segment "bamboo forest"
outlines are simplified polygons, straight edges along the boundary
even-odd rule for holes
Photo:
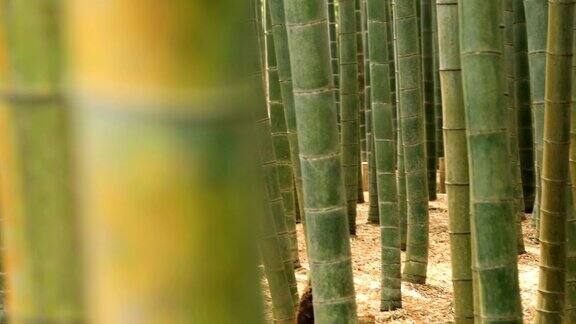
[[[537,323],[576,323],[576,0],[0,0],[0,324],[156,324]]]

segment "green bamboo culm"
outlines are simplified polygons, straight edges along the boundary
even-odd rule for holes
[[[295,312],[299,297],[294,273],[293,246],[292,238],[286,226],[285,208],[282,194],[279,184],[279,169],[276,161],[275,143],[267,105],[260,105],[254,112],[255,127],[257,134],[257,143],[265,190],[265,203],[259,228],[260,240],[259,244],[264,270],[272,300],[272,312],[275,323],[293,323],[295,319]],[[274,105],[279,101],[280,91],[277,74],[275,67],[273,45],[268,42],[268,37],[272,34],[268,34],[269,20],[266,16],[265,24],[266,28],[265,35],[267,44],[258,47],[268,49],[268,55],[259,54],[262,62],[260,66],[266,66],[267,70],[268,82],[264,82],[264,77],[260,72],[263,88],[267,85],[268,103]],[[256,3],[254,7],[256,19],[253,24],[256,32],[261,28],[263,20],[257,15],[262,9],[258,0],[251,0]],[[267,58],[266,65],[263,64],[264,58]],[[264,9],[267,14],[267,4]],[[268,63],[272,63],[272,69]]]
[[[535,174],[535,195],[533,211],[533,222],[535,227],[539,229],[541,186],[541,175],[543,147],[544,111],[545,78],[546,58],[547,27],[548,21],[548,0],[524,0],[526,18],[527,22],[527,42],[530,74],[532,114],[534,144]]]
[[[522,174],[520,160],[518,132],[518,111],[516,103],[517,91],[515,69],[515,57],[514,12],[514,0],[502,0],[503,10],[503,31],[504,43],[503,43],[505,63],[505,73],[506,85],[504,93],[507,107],[507,127],[509,140],[510,170],[513,179],[514,205],[514,210],[516,214],[516,224],[518,253],[525,253],[522,232],[521,221],[524,215],[524,206],[522,178]]]
[[[422,101],[422,92],[420,50],[420,43],[418,39],[418,33],[417,4],[415,0],[393,1],[394,9],[394,20],[396,35],[396,45],[399,75],[398,77],[399,99],[401,127],[404,153],[404,163],[406,178],[407,217],[407,249],[403,275],[404,280],[416,283],[424,283],[426,279],[428,256],[429,237],[428,190],[427,179],[424,111]]]
[[[452,278],[454,293],[455,323],[474,323],[474,317],[471,253],[470,216],[470,190],[465,115],[462,82],[460,52],[460,48],[458,36],[459,25],[458,16],[458,0],[437,0],[437,19],[443,23],[438,24],[439,56],[439,62],[441,85],[442,90],[444,134],[443,139],[445,144],[446,182],[449,221],[450,241],[450,247],[452,258]]]
[[[340,111],[343,175],[345,183],[347,210],[350,232],[351,235],[356,235],[356,214],[358,195],[358,173],[360,154],[359,123],[358,75],[356,27],[356,22],[355,5],[354,0],[338,0],[339,13],[340,73]]]
[[[2,29],[6,43],[2,45],[7,60],[2,68],[2,141],[0,151],[3,174],[0,185],[2,192],[2,225],[3,254],[8,291],[7,304],[8,321],[12,323],[36,322],[75,323],[84,321],[80,256],[78,249],[77,212],[74,206],[72,168],[70,108],[63,95],[65,63],[61,1],[25,1],[11,2],[3,1],[0,16],[3,24]]]
[[[269,208],[265,209],[266,213],[270,212],[273,222],[265,222],[274,226],[281,254],[278,256],[282,262],[292,298],[293,305],[297,305],[299,300],[297,285],[294,272],[295,265],[299,265],[296,226],[293,186],[293,181],[286,181],[293,178],[293,173],[286,169],[284,164],[278,163],[278,155],[282,155],[282,161],[290,161],[289,145],[285,126],[285,122],[281,100],[281,91],[279,86],[278,71],[276,66],[275,49],[272,37],[268,3],[264,2],[264,9],[266,14],[265,25],[266,45],[259,48],[267,48],[267,55],[261,55],[262,62],[266,59],[266,70],[268,83],[262,75],[262,88],[267,87],[268,106],[262,105],[255,109],[255,117],[261,164],[264,176],[267,200]],[[277,115],[280,111],[277,121],[282,129],[282,136],[278,137],[273,129],[279,126],[272,124],[269,112],[273,111],[272,105]],[[269,229],[265,228],[265,239],[269,237],[268,233]],[[292,204],[292,206],[286,207],[285,203]],[[261,253],[265,260],[265,252]],[[285,309],[289,306],[283,303]],[[256,6],[257,11],[262,7]],[[257,19],[256,24],[262,21]]]
[[[362,18],[361,5],[361,0],[354,0],[355,4],[356,24],[357,53],[358,73],[358,87],[359,109],[359,132],[361,156],[359,161],[358,178],[358,203],[365,203],[364,190],[364,186],[362,168],[362,162],[366,162],[366,135],[365,122],[364,99],[364,66],[363,43]]]
[[[434,77],[433,75],[434,87],[434,103],[435,119],[436,141],[436,154],[438,159],[444,157],[443,127],[442,97],[441,85],[439,69],[439,43],[437,9],[434,4],[434,0],[433,0],[432,9],[432,29],[433,51],[433,69]],[[435,177],[433,181],[437,181]]]
[[[339,72],[340,68],[339,57],[339,48],[337,24],[337,14],[336,9],[335,0],[327,0],[329,28],[330,45],[331,61],[334,80],[335,90],[335,100],[338,107],[340,107],[340,79]],[[340,124],[340,118],[339,121]]]
[[[7,59],[5,32],[4,26],[0,23],[0,89],[5,92],[8,86]],[[0,323],[7,323],[7,284],[6,265],[2,258],[0,258]],[[10,130],[9,126],[6,124],[10,122],[7,117],[8,107],[5,100],[0,98],[0,130],[6,131]],[[5,153],[0,154],[0,163],[6,167],[10,166],[7,159],[2,159],[8,157],[5,152],[6,144],[12,138],[5,133],[0,133],[0,138],[5,139],[0,142],[0,151]],[[4,207],[8,202],[1,200],[7,196],[2,183],[0,180],[0,202]],[[3,241],[0,245],[0,249],[4,249],[4,244]],[[0,227],[0,239],[3,234]],[[4,218],[0,218],[0,222],[4,222]],[[2,9],[0,9],[0,16],[2,13]]]
[[[291,158],[295,184],[297,215],[300,215],[300,220],[305,222],[304,203],[301,169],[299,157],[299,151],[293,89],[290,54],[288,46],[287,30],[285,20],[284,0],[267,0],[270,12],[270,18],[278,68],[278,72],[282,96],[282,100],[286,122]]]
[[[360,121],[361,156],[361,162],[367,162],[366,155],[366,133],[365,122],[364,85],[364,40],[363,21],[362,0],[355,0],[356,23],[358,70],[358,79],[359,99]],[[364,199],[363,192],[362,193],[362,203]]]
[[[342,176],[340,147],[338,139],[337,112],[333,92],[333,82],[330,59],[326,1],[322,0],[285,0],[285,7],[294,91],[296,112],[305,204],[308,251],[312,281],[314,317],[316,323],[348,323],[357,321],[354,287],[352,276],[351,254],[345,197],[344,180]]]
[[[519,153],[522,178],[523,201],[524,203],[523,210],[527,212],[531,212],[534,204],[535,192],[535,180],[534,161],[533,136],[530,95],[530,81],[527,44],[527,38],[526,19],[523,0],[513,0],[514,22],[514,46],[515,50],[514,55],[515,87],[516,88],[514,101],[517,112],[517,122]]]
[[[436,144],[436,122],[434,102],[434,70],[433,55],[432,22],[432,0],[419,0],[420,10],[420,31],[421,53],[423,84],[423,96],[426,132],[426,151],[428,179],[428,188],[429,200],[436,200],[436,173],[437,167]]]
[[[387,311],[402,308],[401,291],[401,270],[399,216],[397,206],[397,200],[395,150],[395,134],[393,124],[394,107],[391,94],[388,45],[387,41],[389,24],[388,1],[374,0],[367,0],[367,12],[371,79],[372,83],[371,97],[374,137],[374,151],[376,159],[380,222],[381,258],[381,285],[380,310]]]
[[[576,82],[571,82],[571,101],[570,124],[569,170],[570,178],[570,187],[571,195],[569,195],[569,206],[567,220],[567,234],[566,261],[566,298],[564,308],[564,319],[566,323],[576,323],[576,216],[574,203],[576,202]],[[576,13],[573,28],[573,54],[576,50]],[[576,59],[573,55],[572,62],[572,80],[576,80]]]
[[[113,5],[103,6],[97,2],[74,0],[67,5],[71,85],[78,126],[76,131],[81,219],[86,270],[85,278],[89,317],[87,323],[126,323],[126,309],[131,309],[131,320],[140,323],[182,323],[193,318],[195,323],[263,323],[256,265],[255,228],[264,204],[255,149],[254,110],[264,105],[261,74],[254,73],[259,64],[253,25],[254,8],[246,1],[226,1],[217,6],[204,2],[116,0]],[[159,14],[165,19],[162,27],[150,33],[149,18]],[[204,46],[189,46],[192,38]],[[145,50],[134,56],[135,48]],[[122,249],[123,257],[118,257],[118,248]]]
[[[501,0],[466,0],[459,3],[459,28],[463,86],[469,163],[470,189],[472,262],[475,272],[478,307],[478,320],[483,323],[502,321],[510,323],[522,323],[522,311],[518,278],[516,233],[515,224],[516,214],[513,209],[513,180],[509,171],[510,159],[508,151],[509,140],[507,130],[506,109],[504,93],[505,86],[502,32],[500,28],[503,13]]]
[[[279,188],[283,203],[286,228],[287,234],[290,240],[289,250],[291,259],[295,268],[300,267],[298,251],[298,244],[296,232],[296,202],[294,186],[294,176],[291,159],[290,148],[280,84],[270,14],[269,2],[265,2],[266,16],[266,56],[267,90],[268,108],[270,117],[271,131],[277,168]]]
[[[540,272],[537,299],[535,323],[561,323],[564,318],[564,310],[566,266],[566,225],[568,209],[568,195],[566,190],[569,179],[570,104],[571,98],[571,73],[566,73],[572,66],[574,0],[549,0],[548,7],[548,15],[549,19],[546,55],[546,70],[543,159],[541,179],[542,191],[540,211]]]
[[[395,107],[397,119],[397,128],[396,132],[397,147],[396,151],[397,157],[397,185],[398,205],[398,209],[400,221],[401,248],[402,252],[406,250],[407,232],[407,211],[406,188],[406,181],[404,163],[404,147],[402,137],[402,126],[399,100],[400,96],[399,80],[399,75],[397,49],[395,45],[397,40],[396,27],[394,23],[392,23],[393,53],[394,63],[395,85],[394,89],[395,93]],[[394,17],[393,11],[394,11],[393,1],[389,0],[389,4],[391,16],[389,17]]]
[[[364,92],[364,108],[367,152],[366,157],[368,165],[368,178],[369,200],[368,223],[379,224],[379,212],[376,164],[374,150],[374,140],[372,114],[371,95],[370,61],[369,48],[369,44],[367,10],[366,0],[362,0],[362,15],[364,56],[364,79],[365,83]]]

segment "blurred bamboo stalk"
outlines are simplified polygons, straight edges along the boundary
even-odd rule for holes
[[[256,38],[247,19],[255,13],[247,1],[226,0],[217,2],[116,0],[107,2],[73,0],[68,2],[68,33],[71,59],[72,97],[77,107],[77,148],[79,159],[81,228],[85,244],[84,251],[87,273],[85,277],[89,321],[95,323],[189,323],[192,318],[195,323],[263,323],[255,256],[255,222],[261,215],[263,185],[258,176],[253,128],[254,110],[264,104],[261,76],[256,73],[258,61]]]

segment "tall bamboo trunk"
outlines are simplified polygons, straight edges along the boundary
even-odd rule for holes
[[[377,172],[380,221],[381,257],[381,288],[380,309],[388,311],[402,307],[401,292],[401,271],[399,217],[397,206],[396,172],[395,157],[395,134],[393,124],[394,106],[392,102],[390,80],[390,57],[388,51],[388,30],[389,26],[388,1],[368,0],[367,5],[370,69],[372,83],[371,94],[371,101],[373,117],[374,144]]]
[[[8,87],[8,65],[6,48],[5,29],[3,25],[0,25],[0,90],[6,92]],[[6,266],[3,255],[0,259],[0,323],[4,323],[7,322],[6,304],[7,294],[7,283]],[[7,105],[5,100],[0,98],[0,131],[5,130],[3,131],[9,130],[9,122]],[[6,154],[4,150],[11,139],[12,138],[5,133],[1,133],[3,140],[0,140],[0,151],[5,153],[0,154],[0,163],[6,167],[8,166],[5,159],[1,158]],[[5,245],[4,241],[0,241],[0,251],[4,250]],[[4,197],[4,192],[0,187],[0,195]],[[5,224],[3,215],[0,219],[0,222]],[[0,16],[2,13],[2,9],[0,9]],[[0,203],[4,203],[0,198]],[[0,228],[0,232],[3,232],[2,228]],[[0,186],[3,185],[0,180]]]
[[[4,63],[2,79],[2,140],[0,146],[2,173],[0,186],[2,191],[2,235],[4,246],[3,252],[8,294],[6,299],[8,316],[10,323],[24,323],[29,321],[59,323],[72,323],[84,321],[77,226],[77,218],[72,190],[72,173],[71,162],[69,106],[62,93],[64,81],[63,70],[64,63],[60,1],[29,1],[3,2],[0,13],[5,33],[7,59]]]
[[[362,19],[363,30],[364,62],[364,79],[365,83],[364,92],[364,103],[365,121],[367,153],[366,157],[368,164],[368,176],[369,202],[368,221],[375,224],[379,224],[379,216],[378,193],[377,185],[376,166],[374,150],[374,141],[372,116],[371,95],[370,61],[369,49],[369,41],[367,24],[367,9],[366,0],[361,0],[363,5],[362,10],[363,14]]]
[[[271,23],[277,61],[279,78],[281,89],[290,149],[291,158],[294,176],[297,206],[301,220],[305,221],[304,204],[302,185],[301,167],[299,157],[299,147],[298,142],[293,89],[291,66],[290,55],[288,47],[288,43],[284,7],[284,0],[267,0],[269,3]]]
[[[418,40],[418,33],[417,4],[415,0],[393,1],[394,7],[394,17],[395,29],[397,37],[396,42],[398,61],[399,76],[398,80],[401,127],[404,152],[404,163],[406,178],[407,216],[407,250],[403,276],[405,280],[416,283],[424,283],[426,279],[429,240],[428,233],[429,226],[428,199],[425,135],[425,122],[422,98],[422,91],[420,55],[420,44]]]
[[[515,50],[514,21],[514,0],[503,0],[503,25],[504,41],[503,46],[504,50],[506,87],[504,93],[506,99],[507,111],[507,125],[509,141],[509,151],[511,163],[510,170],[512,176],[514,197],[514,210],[516,214],[516,224],[518,253],[525,253],[522,232],[521,221],[524,216],[524,205],[522,181],[522,174],[520,160],[518,132],[518,110],[516,105],[517,89],[516,85],[515,64],[516,59]]]
[[[395,84],[395,107],[397,119],[397,131],[396,136],[397,144],[397,148],[396,152],[397,156],[397,185],[398,207],[400,222],[401,250],[406,251],[407,231],[407,211],[406,188],[406,178],[404,164],[404,146],[402,138],[402,126],[399,99],[400,98],[399,75],[397,45],[397,38],[396,27],[393,20],[394,14],[394,10],[393,1],[389,0],[389,4],[392,21],[391,25],[392,29],[394,64]]]
[[[513,323],[522,323],[522,310],[520,298],[516,255],[517,251],[515,222],[516,214],[513,209],[513,182],[509,170],[510,163],[504,91],[505,86],[504,69],[504,61],[502,53],[502,33],[500,29],[503,14],[501,1],[468,0],[460,2],[459,8],[461,60],[467,133],[471,196],[472,263],[476,271],[478,294],[479,320],[486,323],[503,320]]]
[[[285,0],[285,9],[294,86],[294,92],[303,183],[305,204],[308,251],[312,280],[314,315],[315,323],[347,323],[356,321],[356,309],[354,287],[352,276],[351,254],[344,188],[341,165],[341,157],[337,126],[337,112],[333,92],[333,81],[330,60],[326,2],[322,0],[307,1],[305,7],[300,0]]]
[[[439,69],[439,46],[437,16],[437,9],[433,0],[432,9],[432,29],[433,51],[433,66],[434,96],[435,125],[436,135],[436,150],[437,160],[438,160],[444,157],[443,127],[442,97],[440,76]],[[440,193],[445,184],[441,182],[443,178],[440,178],[439,188],[438,189]],[[437,161],[437,169],[439,169],[439,161]],[[435,177],[433,181],[437,181]]]
[[[294,267],[300,267],[298,251],[298,244],[296,232],[296,203],[294,187],[294,176],[290,152],[290,148],[280,85],[274,41],[270,16],[269,3],[265,2],[266,15],[266,61],[268,110],[270,113],[270,128],[273,142],[275,159],[277,167],[279,189],[283,203],[286,228],[286,232],[290,240],[290,244],[288,247],[291,259]]]
[[[567,199],[569,144],[571,85],[571,73],[567,73],[571,68],[572,64],[573,30],[574,0],[563,1],[550,0],[548,10],[549,21],[548,28],[545,99],[543,162],[541,179],[542,191],[540,215],[540,277],[537,298],[535,323],[560,323],[563,319],[565,291],[566,247],[566,241]]]
[[[455,323],[474,323],[474,316],[471,253],[470,220],[470,191],[467,144],[466,139],[466,125],[461,71],[458,13],[458,0],[438,0],[437,5],[439,52],[439,63],[443,105],[444,141],[445,145],[446,181],[450,237],[450,247],[452,259],[452,279],[454,291]]]
[[[520,163],[521,167],[523,198],[523,211],[531,212],[533,207],[535,194],[534,156],[533,141],[533,135],[530,96],[530,79],[528,61],[526,19],[523,0],[513,0],[514,18],[514,46],[515,50],[514,57],[515,85],[516,90],[514,100],[517,111],[518,139]]]
[[[263,171],[269,208],[265,210],[274,220],[268,224],[274,225],[281,253],[279,257],[283,265],[286,278],[290,290],[293,306],[298,304],[299,296],[294,271],[295,265],[299,265],[298,252],[295,223],[294,206],[286,207],[285,203],[293,204],[293,182],[287,182],[286,178],[293,179],[293,172],[286,172],[285,164],[279,164],[277,159],[278,151],[282,152],[283,161],[289,161],[288,140],[285,131],[278,146],[278,137],[273,135],[273,127],[269,111],[272,111],[272,104],[277,107],[280,102],[281,113],[277,121],[284,122],[281,98],[281,90],[279,86],[278,72],[276,64],[275,51],[272,37],[268,3],[264,3],[264,9],[266,13],[265,26],[266,45],[261,47],[267,48],[267,55],[262,55],[262,61],[266,60],[267,76],[262,78],[264,89],[268,84],[267,95],[269,105],[262,105],[255,109],[255,117],[261,163],[261,167]],[[283,303],[284,309],[288,309],[289,304]],[[264,228],[266,235],[269,229]],[[259,5],[256,10],[261,10]]]
[[[530,73],[531,87],[532,120],[533,124],[535,171],[535,195],[533,211],[533,221],[536,227],[539,229],[541,189],[541,176],[543,145],[544,111],[545,76],[546,58],[547,27],[548,21],[548,0],[524,0],[527,25],[527,43]]]
[[[358,183],[358,173],[360,153],[359,128],[358,72],[356,34],[356,24],[355,3],[351,0],[338,1],[339,7],[339,42],[341,47],[339,60],[340,66],[340,96],[341,136],[343,173],[347,206],[347,212],[350,231],[352,235],[356,235],[356,214],[358,195],[357,187]]]
[[[331,62],[335,88],[335,99],[338,109],[340,106],[340,77],[339,73],[340,69],[339,56],[339,49],[340,45],[339,42],[338,27],[337,29],[336,7],[335,0],[327,0],[328,14],[329,34],[330,44]],[[340,126],[340,119],[338,121]],[[340,111],[338,111],[340,117]]]
[[[358,203],[365,203],[363,178],[362,169],[362,162],[366,162],[366,136],[365,121],[364,98],[364,66],[363,43],[363,31],[361,5],[361,0],[354,0],[355,4],[356,24],[357,53],[358,73],[358,87],[359,109],[359,132],[361,156],[359,161],[358,180]]]
[[[73,0],[67,6],[72,79],[74,86],[72,95],[77,108],[77,132],[81,197],[79,207],[82,214],[89,322],[100,323],[184,323],[193,318],[196,323],[262,323],[261,302],[257,286],[254,225],[262,206],[254,151],[253,112],[264,104],[261,76],[254,73],[258,58],[254,30],[246,20],[255,13],[246,1],[227,1],[220,6],[179,1],[143,2],[135,0],[118,0],[109,5],[83,0]],[[149,17],[160,17],[165,22],[151,34],[149,27]],[[190,46],[190,39],[204,46]]]
[[[259,105],[254,111],[254,118],[257,137],[257,144],[265,191],[265,204],[259,229],[260,239],[260,251],[272,301],[273,316],[275,323],[293,323],[295,319],[295,312],[299,297],[294,273],[293,248],[293,243],[286,225],[285,209],[281,190],[279,184],[279,173],[271,124],[267,105]],[[281,96],[279,86],[274,87],[278,82],[274,69],[269,69],[269,61],[275,67],[274,58],[263,64],[265,60],[274,56],[274,49],[273,44],[267,44],[269,25],[269,16],[264,19],[260,16],[263,7],[266,14],[268,16],[267,4],[256,0],[252,0],[255,5],[255,16],[254,27],[255,31],[265,33],[264,37],[259,38],[263,43],[258,48],[271,51],[270,55],[259,52],[261,62],[260,66],[267,67],[267,76],[263,76],[261,70],[256,73],[261,76],[263,89],[268,84],[267,95],[269,102],[276,103]],[[264,24],[267,30],[261,30]]]
[[[365,114],[365,102],[364,104],[365,96],[364,89],[365,85],[364,70],[364,35],[363,16],[364,12],[362,10],[362,0],[355,0],[356,24],[357,46],[358,68],[358,78],[359,100],[360,122],[361,155],[361,162],[367,162],[366,153],[367,148],[366,141]],[[362,200],[364,199],[362,193]]]
[[[432,0],[419,0],[420,12],[420,38],[422,58],[423,94],[424,111],[426,130],[426,150],[428,181],[428,188],[429,200],[436,200],[436,171],[437,167],[436,144],[436,123],[434,101],[434,76],[433,55],[432,22]]]
[[[565,323],[576,323],[576,211],[575,205],[576,199],[576,82],[571,82],[571,101],[570,124],[569,170],[571,180],[570,185],[571,195],[568,196],[570,204],[568,208],[567,223],[566,271],[566,297],[564,309]],[[573,54],[576,50],[576,13],[573,28]],[[572,80],[576,80],[576,59],[573,55],[572,62]]]

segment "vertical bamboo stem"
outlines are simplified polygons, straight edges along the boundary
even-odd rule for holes
[[[7,66],[2,76],[2,138],[0,150],[2,173],[0,187],[2,191],[2,237],[5,245],[3,253],[8,292],[6,301],[9,321],[13,323],[37,322],[52,323],[71,323],[84,321],[81,280],[81,267],[78,248],[77,216],[72,189],[72,157],[70,143],[70,115],[69,106],[63,95],[64,77],[63,68],[65,63],[63,50],[61,4],[57,1],[18,1],[2,3],[1,16],[5,33]]]
[[[461,70],[458,12],[459,0],[438,0],[437,5],[439,52],[439,63],[443,106],[443,113],[445,153],[446,184],[448,204],[452,274],[454,293],[455,317],[455,323],[474,323],[472,268],[471,259],[470,212],[470,193],[468,152],[466,138],[466,125]]]
[[[266,47],[267,53],[266,58],[267,62],[266,66],[267,80],[268,107],[270,118],[270,128],[273,144],[278,176],[278,182],[283,204],[286,228],[287,234],[290,240],[289,250],[291,259],[294,267],[300,267],[298,251],[298,244],[296,232],[296,203],[294,185],[294,176],[290,152],[290,148],[280,84],[271,21],[269,11],[269,3],[266,1],[265,8],[267,16],[266,23]]]
[[[316,323],[345,323],[357,321],[354,287],[352,276],[351,254],[344,188],[341,165],[341,157],[337,126],[337,112],[333,92],[333,82],[330,59],[326,0],[285,0],[285,8],[293,81],[301,165],[302,171],[305,204],[308,251],[312,281],[314,316]]]
[[[510,172],[509,142],[506,117],[504,64],[501,26],[503,12],[502,1],[467,0],[461,2],[459,6],[461,60],[466,120],[471,196],[472,263],[476,271],[479,320],[484,323],[499,321],[506,321],[512,323],[522,323],[522,318],[517,263],[517,248],[515,223],[516,215],[513,208],[513,182]]]
[[[539,228],[541,191],[541,176],[543,145],[544,111],[545,76],[546,58],[547,27],[548,21],[548,0],[524,0],[527,25],[527,41],[531,86],[531,97],[534,144],[535,172],[536,179],[535,184],[535,195],[533,211],[533,222],[537,229]]]
[[[341,136],[343,171],[345,182],[348,220],[349,222],[350,234],[356,235],[356,211],[358,196],[357,186],[358,184],[358,173],[360,153],[359,130],[358,70],[357,55],[356,20],[355,5],[354,0],[338,0],[339,8],[339,31],[340,55],[339,59],[340,67],[340,94]]]
[[[401,294],[401,269],[400,246],[399,217],[397,206],[396,172],[395,157],[395,136],[393,124],[393,107],[391,94],[388,45],[388,30],[389,26],[388,1],[367,0],[368,35],[369,39],[370,69],[372,83],[371,94],[371,101],[373,117],[374,140],[376,160],[379,202],[381,251],[381,280],[380,309],[384,311],[393,310],[402,307]]]
[[[263,323],[257,282],[254,223],[261,214],[262,201],[256,161],[253,109],[264,105],[261,74],[253,73],[259,64],[254,30],[246,20],[255,13],[246,1],[226,1],[217,6],[204,2],[116,0],[105,5],[95,1],[73,0],[67,7],[72,80],[74,85],[72,95],[77,108],[77,135],[81,192],[80,206],[84,241],[89,323],[184,323],[193,318],[196,323]],[[151,33],[149,17],[155,17],[162,22]]]
[[[573,25],[574,13],[574,0],[549,0],[548,13],[549,20],[546,53],[546,74],[545,97],[544,130],[543,165],[541,178],[542,190],[540,213],[540,246],[541,258],[539,263],[540,273],[537,299],[535,323],[560,323],[564,317],[564,311],[566,264],[566,248],[567,190],[569,171],[569,145],[571,85],[571,73],[566,73],[572,67],[573,28],[566,28]]]
[[[400,114],[404,155],[404,162],[406,178],[407,213],[407,250],[403,276],[405,280],[416,283],[424,283],[426,279],[428,256],[429,234],[428,193],[426,159],[424,111],[422,101],[421,63],[420,56],[420,43],[418,39],[418,27],[417,4],[415,0],[404,1],[394,1],[394,20],[397,39],[396,45],[397,51],[399,76],[398,81]]]
[[[423,84],[423,97],[425,121],[426,133],[426,152],[428,179],[428,188],[429,200],[436,200],[436,173],[437,167],[436,144],[436,122],[434,102],[435,101],[434,86],[434,76],[433,49],[434,43],[432,37],[432,0],[419,0],[420,12],[420,35]]]

